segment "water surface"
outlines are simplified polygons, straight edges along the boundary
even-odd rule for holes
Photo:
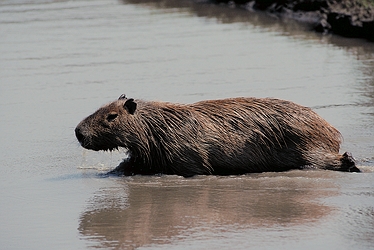
[[[219,6],[172,0],[149,1],[79,0],[74,1],[6,0],[0,2],[0,137],[1,141],[0,212],[0,245],[2,249],[82,249],[93,248],[116,249],[250,249],[338,249],[370,249],[374,243],[374,154],[374,45],[365,41],[318,34],[306,31],[308,27],[289,20],[280,20],[262,14]],[[293,171],[282,173],[267,173],[225,177],[201,176],[186,179],[178,176],[138,176],[125,178],[105,175],[124,158],[124,152],[102,153],[82,150],[74,136],[74,129],[78,122],[103,104],[118,98],[123,93],[134,98],[189,103],[201,100],[241,96],[272,97],[287,99],[312,108],[343,133],[342,151],[351,151],[364,174],[353,174],[324,171]]]

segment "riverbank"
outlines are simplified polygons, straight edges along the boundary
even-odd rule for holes
[[[296,19],[300,21],[310,23],[313,30],[324,33],[330,33],[353,38],[363,38],[374,42],[374,0],[298,0],[294,1],[290,0],[256,0],[252,1],[246,0],[212,0],[212,2],[219,4],[226,4],[232,7],[237,7],[257,11],[265,11],[278,16]]]

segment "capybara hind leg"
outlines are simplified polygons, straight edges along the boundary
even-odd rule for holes
[[[352,157],[351,153],[347,152],[345,152],[342,156],[340,160],[341,164],[340,168],[336,170],[339,170],[337,171],[354,172],[361,172],[361,170],[356,167],[354,158]]]
[[[325,167],[321,167],[330,170],[340,171],[345,172],[361,172],[360,169],[357,168],[355,164],[355,161],[351,154],[347,152],[346,152],[342,155],[337,155],[337,159],[336,157],[335,159],[330,161],[326,161],[326,163]],[[330,158],[332,158],[327,156],[326,159]]]
[[[356,167],[354,159],[351,154],[347,152],[342,155],[328,152],[321,150],[316,150],[318,151],[309,152],[306,157],[308,164],[306,165],[310,165],[315,168],[330,170],[348,172],[362,172]]]

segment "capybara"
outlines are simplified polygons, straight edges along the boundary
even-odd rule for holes
[[[119,99],[102,107],[79,123],[75,130],[76,137],[82,146],[87,149],[97,150],[114,150],[120,147],[128,149],[129,157],[117,167],[117,171],[121,171],[124,175],[145,174],[174,174],[186,177],[196,175],[228,175],[272,171],[281,171],[304,168],[313,168],[353,172],[359,172],[350,153],[339,154],[341,133],[309,108],[284,100],[268,98],[236,98],[202,101],[191,104],[180,104],[161,102],[137,100],[121,95]]]

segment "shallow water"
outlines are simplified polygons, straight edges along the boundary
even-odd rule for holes
[[[249,249],[370,249],[374,244],[374,44],[361,40],[349,39],[306,32],[308,28],[294,22],[247,11],[184,1],[128,1],[78,0],[74,1],[4,0],[0,2],[0,137],[1,141],[0,212],[0,245],[2,249],[81,249],[94,248],[117,249]],[[126,152],[101,153],[82,150],[74,136],[74,129],[78,122],[103,104],[117,98],[122,92],[133,98],[189,103],[201,100],[240,96],[275,97],[291,100],[312,108],[341,131],[345,139],[341,151],[351,151],[364,173],[354,174],[323,171],[296,171],[223,177],[203,176],[188,178],[173,176],[139,176],[122,178],[104,174],[119,163]]]

